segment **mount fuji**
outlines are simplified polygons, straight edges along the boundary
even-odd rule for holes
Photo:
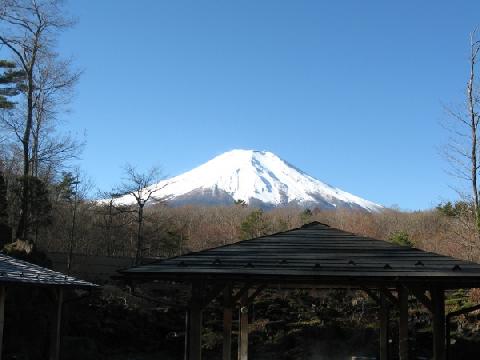
[[[376,212],[381,211],[384,207],[329,185],[308,175],[272,153],[267,151],[243,150],[238,149],[226,152],[195,168],[182,174],[150,186],[148,190],[159,189],[155,193],[155,198],[161,199],[174,206],[189,204],[218,205],[232,204],[236,200],[243,200],[249,205],[264,208],[291,206],[327,209],[345,208]],[[130,204],[136,202],[130,194],[117,199],[117,203]]]

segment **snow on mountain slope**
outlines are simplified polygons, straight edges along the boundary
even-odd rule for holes
[[[198,203],[227,204],[240,199],[250,204],[263,207],[271,207],[293,205],[305,207],[334,208],[343,208],[362,209],[368,211],[379,211],[384,207],[324,183],[308,175],[281,159],[272,152],[248,150],[233,150],[222,154],[188,172],[160,182],[151,187],[160,189],[155,193],[155,197],[163,199],[175,204]],[[134,202],[132,197],[124,196],[117,201],[126,204]]]

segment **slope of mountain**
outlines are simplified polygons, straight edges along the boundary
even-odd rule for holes
[[[150,188],[159,188],[154,197],[163,199],[174,205],[189,204],[232,204],[234,200],[243,200],[251,205],[267,208],[283,206],[317,207],[326,209],[343,208],[359,209],[369,211],[381,211],[382,206],[331,186],[310,176],[281,159],[272,152],[248,150],[232,150],[216,157],[192,170],[154,185]],[[125,204],[134,202],[133,197],[125,196],[117,200]]]

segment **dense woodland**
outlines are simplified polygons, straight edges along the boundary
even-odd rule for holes
[[[240,205],[233,205],[228,207],[188,206],[174,208],[159,204],[145,208],[142,257],[165,257],[231,243],[241,240],[287,230],[312,221],[319,221],[344,230],[380,239],[395,241],[427,250],[455,256],[470,260],[479,260],[478,241],[476,230],[465,225],[466,220],[447,203],[431,211],[407,212],[388,210],[378,213],[370,213],[344,210],[328,211],[291,208],[284,208],[267,211]],[[110,204],[103,205],[96,203],[84,202],[78,205],[73,240],[74,253],[113,256],[134,256],[136,251],[136,242],[138,231],[137,213],[131,209],[117,209]],[[51,224],[38,234],[37,245],[47,251],[58,251],[67,252],[70,247],[72,218],[72,212],[69,204],[60,204],[52,207],[52,217]]]

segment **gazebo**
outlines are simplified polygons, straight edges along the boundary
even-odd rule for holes
[[[185,360],[201,360],[202,311],[211,300],[223,293],[224,330],[223,339],[223,360],[231,360],[232,315],[234,306],[238,301],[240,308],[238,360],[248,360],[248,304],[265,288],[313,289],[318,288],[346,288],[364,290],[380,305],[379,323],[380,337],[380,360],[388,359],[388,336],[389,306],[397,306],[399,311],[399,359],[407,360],[409,355],[408,330],[408,296],[414,296],[431,312],[433,323],[433,352],[435,360],[446,360],[446,335],[445,290],[480,287],[480,265],[446,256],[420,250],[346,232],[318,222],[314,222],[292,230],[171,258],[121,271],[128,281],[146,282],[162,280],[191,283],[191,297],[188,305],[185,356]]]
[[[2,357],[2,349],[4,329],[4,325],[5,301],[9,288],[21,286],[38,286],[51,289],[55,296],[56,304],[53,318],[54,318],[52,331],[50,337],[50,351],[49,360],[58,360],[60,354],[61,320],[63,301],[63,293],[65,289],[74,288],[90,289],[98,286],[93,284],[25,261],[20,260],[4,254],[0,252],[0,360]]]

